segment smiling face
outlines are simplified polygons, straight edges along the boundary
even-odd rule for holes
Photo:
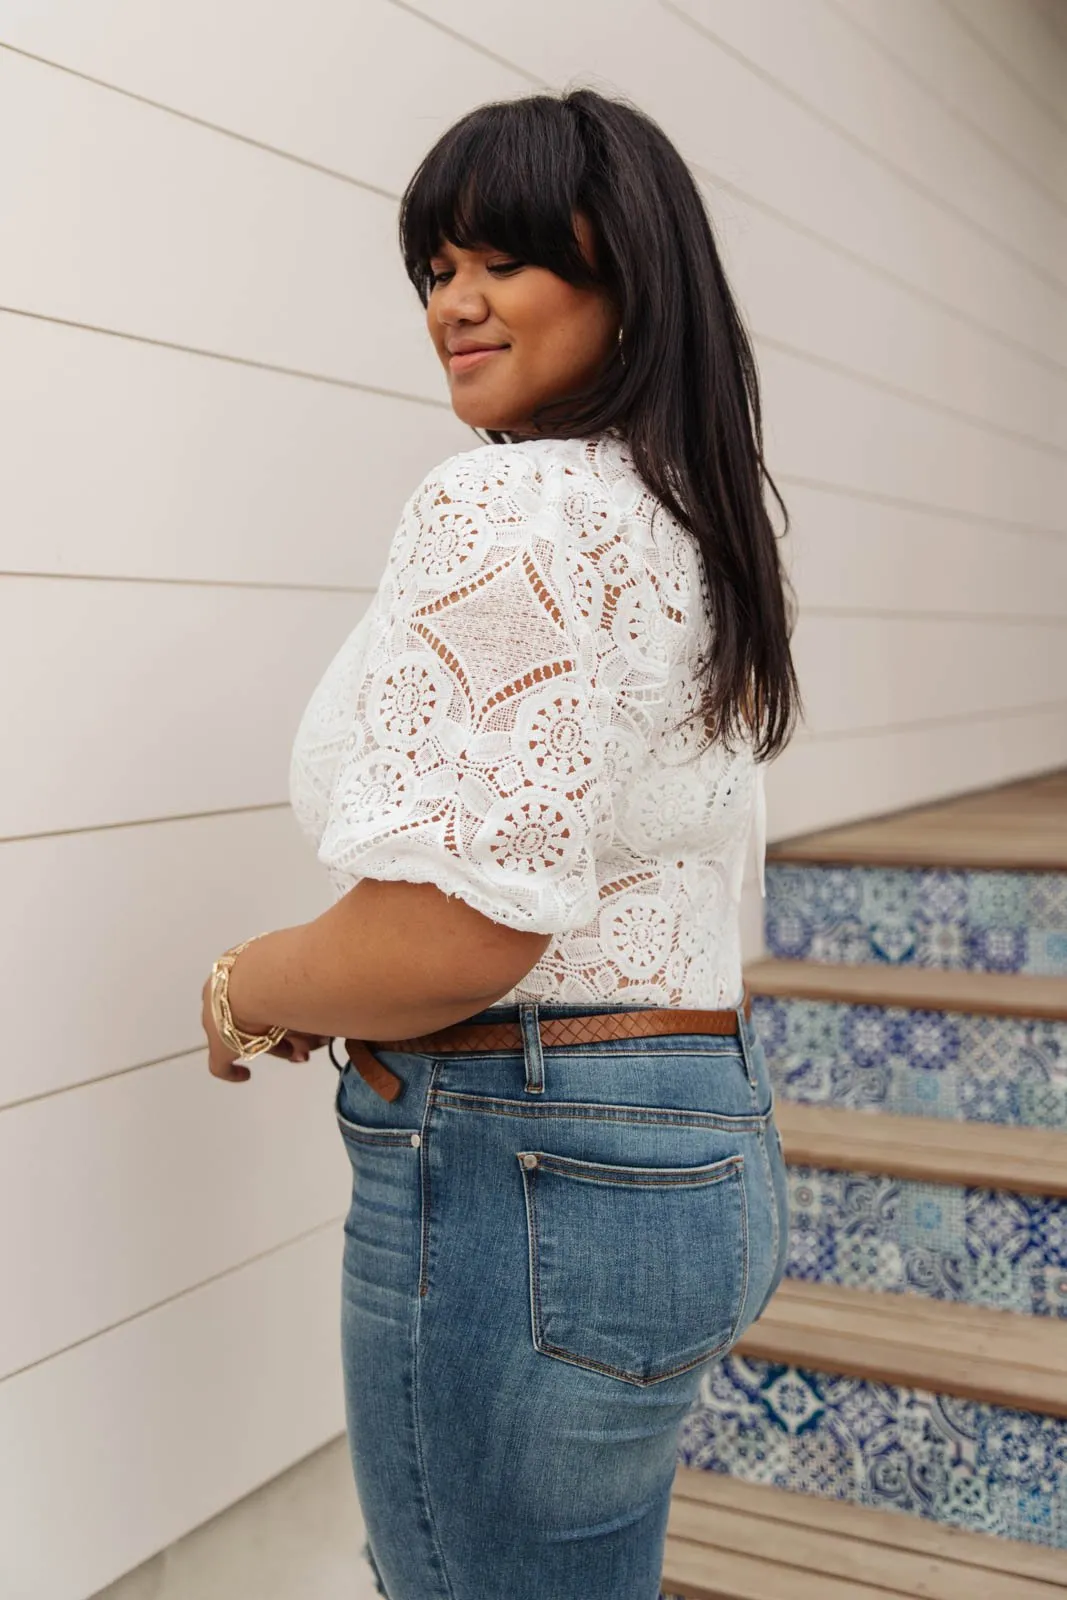
[[[444,239],[430,261],[433,277],[426,310],[428,330],[448,378],[453,409],[459,418],[473,427],[525,436],[537,435],[530,417],[538,407],[572,394],[590,384],[616,345],[619,317],[603,288],[576,286],[545,268],[518,262],[506,252],[492,248],[463,249]],[[585,217],[575,218],[575,230],[586,259],[593,263],[592,231]]]

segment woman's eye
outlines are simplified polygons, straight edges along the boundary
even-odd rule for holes
[[[526,264],[518,260],[507,260],[490,264],[487,269],[491,274],[509,275],[522,268]],[[454,274],[453,269],[444,269],[440,271],[436,271],[431,268],[427,272],[428,280],[431,290],[448,281]]]
[[[508,277],[527,265],[525,261],[494,261],[485,269],[496,277]],[[450,266],[438,273],[430,266],[426,273],[429,279],[430,291],[434,291],[456,275]]]

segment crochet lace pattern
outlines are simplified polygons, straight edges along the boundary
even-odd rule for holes
[[[624,440],[610,432],[579,439],[542,439],[479,447],[454,455],[428,474],[404,506],[377,593],[325,672],[301,719],[292,750],[289,796],[298,821],[313,841],[339,898],[362,878],[434,884],[501,924],[554,935],[539,962],[499,1004],[525,1000],[715,1007],[735,1005],[741,994],[739,900],[752,824],[762,869],[762,774],[746,745],[733,752],[708,742],[697,712],[701,686],[696,664],[708,645],[707,577],[694,540],[643,485]]]

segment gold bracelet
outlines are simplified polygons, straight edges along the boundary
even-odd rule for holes
[[[221,1041],[240,1058],[250,1058],[275,1047],[285,1036],[289,1029],[282,1026],[271,1028],[266,1034],[252,1035],[244,1033],[235,1025],[228,997],[229,975],[237,955],[248,945],[265,934],[259,934],[247,939],[223,953],[214,963],[211,976],[210,999],[212,1014]]]

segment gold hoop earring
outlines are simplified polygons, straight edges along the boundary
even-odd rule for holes
[[[623,330],[620,324],[617,336],[617,343],[619,347],[619,355],[623,366],[626,366],[625,355],[622,348],[623,340]]]

